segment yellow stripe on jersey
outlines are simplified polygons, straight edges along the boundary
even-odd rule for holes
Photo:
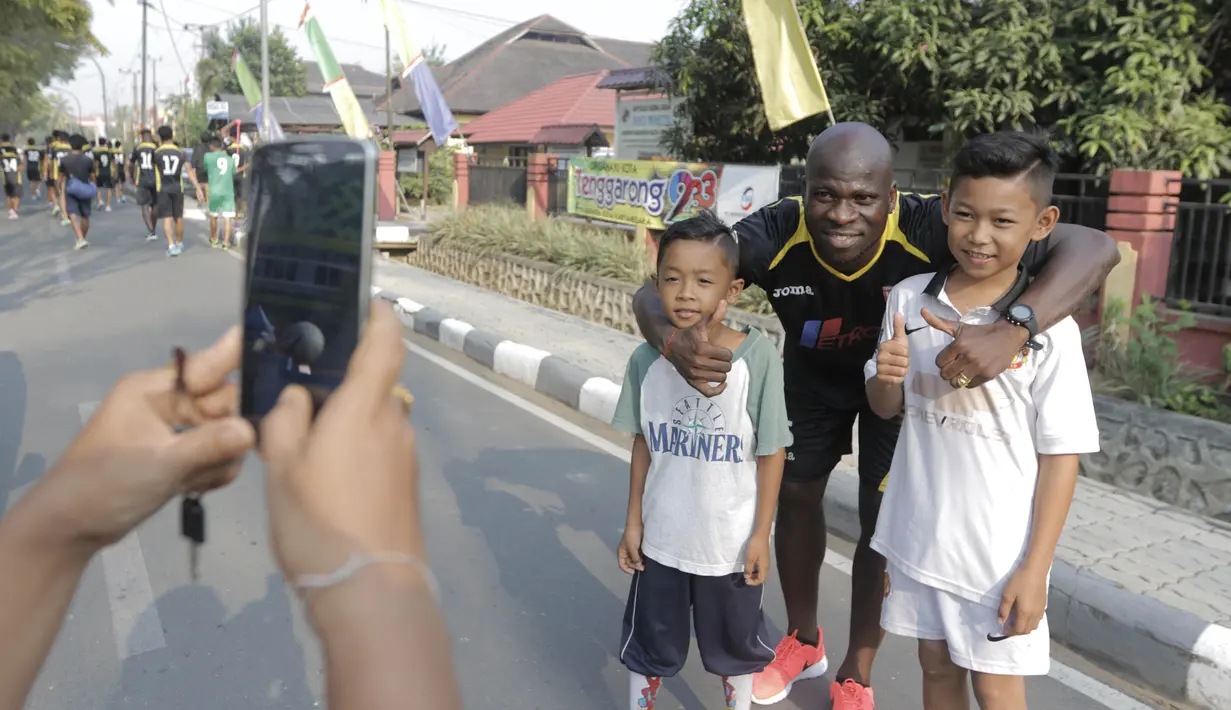
[[[921,251],[911,244],[900,227],[898,218],[901,210],[901,194],[899,194],[898,201],[888,218],[883,232],[879,240],[876,252],[868,263],[857,271],[849,275],[842,272],[825,262],[819,253],[806,225],[802,197],[798,196],[786,198],[800,202],[801,207],[799,220],[795,234],[785,244],[771,262],[769,269],[775,268],[793,247],[800,244],[807,244],[817,262],[838,279],[848,282],[853,282],[869,271],[877,263],[884,251],[885,244],[891,241],[900,244],[907,253],[929,264],[931,260]]]

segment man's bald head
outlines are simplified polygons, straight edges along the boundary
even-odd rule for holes
[[[872,126],[853,122],[834,125],[818,136],[811,144],[806,161],[804,206],[806,226],[821,257],[828,263],[852,274],[867,263],[873,254],[896,202],[893,168],[893,150],[883,135]]]
[[[846,173],[859,172],[864,174],[875,173],[886,173],[892,181],[893,150],[887,139],[876,129],[868,124],[856,122],[836,123],[815,138],[809,148],[806,163],[807,174],[811,176],[820,168],[829,165],[838,167],[837,172]]]

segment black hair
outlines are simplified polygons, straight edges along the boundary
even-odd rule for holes
[[[207,130],[202,132],[200,138],[201,142],[208,144],[217,136],[216,132]]]
[[[103,137],[99,137],[97,143],[100,146],[104,146],[104,147],[108,145],[108,140]]]
[[[702,241],[714,244],[720,247],[725,262],[733,274],[738,273],[739,259],[739,249],[736,235],[733,229],[727,225],[710,210],[703,210],[693,217],[675,222],[668,227],[659,239],[657,259],[657,265],[660,267],[671,244],[677,241]]]
[[[222,147],[223,142],[221,137],[217,133],[213,134],[210,134],[207,139],[206,142],[209,147]]]
[[[27,145],[34,146],[35,144],[35,139],[32,137],[28,137],[27,144]]]
[[[960,179],[993,177],[1004,179],[1024,178],[1028,183],[1032,198],[1041,209],[1051,204],[1054,178],[1059,168],[1059,157],[1043,134],[1018,131],[1004,131],[984,134],[971,138],[960,149],[954,159],[954,166],[949,188],[954,191]]]
[[[173,131],[171,127],[167,125],[163,125],[156,130],[161,141],[170,141],[173,136]]]
[[[152,138],[153,134],[150,128],[143,128],[141,131],[142,138]]]
[[[45,140],[45,144],[50,144],[55,139],[51,136],[47,136]]]
[[[78,134],[74,134],[69,138],[70,146],[73,150],[79,151],[83,150],[87,143],[88,142],[84,135]]]
[[[119,148],[122,144],[121,140],[117,138],[117,139],[114,140],[113,144],[115,148]]]

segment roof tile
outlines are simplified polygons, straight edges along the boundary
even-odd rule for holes
[[[615,125],[615,92],[597,88],[597,84],[608,74],[606,70],[563,78],[483,115],[465,125],[462,129],[469,143],[530,143],[538,132],[546,126],[573,125],[596,126],[609,129]]]

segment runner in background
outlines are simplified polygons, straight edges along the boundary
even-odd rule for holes
[[[161,143],[154,153],[155,176],[156,182],[157,215],[163,222],[164,233],[168,243],[167,255],[174,257],[183,253],[183,222],[184,200],[182,181],[186,162],[184,152],[173,140],[173,130],[169,125],[159,126],[158,133]],[[188,175],[195,189],[198,202],[203,202],[203,192],[193,171],[189,168]]]
[[[54,142],[54,136],[46,136],[42,152],[41,167],[41,173],[46,191],[47,204],[51,207],[53,216],[56,214],[58,207],[55,198],[55,182],[51,165],[52,146]]]
[[[3,173],[4,189],[9,219],[17,219],[21,196],[22,166],[21,158],[8,133],[0,134],[0,169]]]
[[[224,250],[230,250],[233,225],[233,221],[236,216],[236,209],[232,178],[234,167],[232,158],[223,152],[221,139],[217,136],[213,136],[210,141],[207,154],[203,155],[202,162],[205,172],[208,177],[208,211],[210,226],[210,244],[215,247],[219,246]],[[220,217],[223,223],[223,236],[220,246],[217,236],[217,223]]]
[[[43,178],[42,165],[44,152],[36,143],[35,138],[29,137],[24,153],[26,168],[26,176],[31,198],[38,198]]]
[[[97,203],[98,208],[104,208],[106,212],[110,212],[114,182],[114,172],[115,156],[112,152],[105,138],[98,138],[98,148],[94,152],[94,159],[96,171],[98,192]]]
[[[155,152],[157,148],[153,141],[152,131],[144,128],[141,133],[141,142],[134,148],[130,161],[131,176],[136,192],[136,202],[141,208],[143,222],[147,230],[146,241],[157,241],[155,212],[158,189],[158,179],[155,167]]]
[[[71,224],[67,214],[65,214],[65,204],[62,192],[59,186],[61,174],[61,160],[71,152],[68,133],[57,130],[53,132],[50,148],[48,175],[50,179],[49,186],[49,196],[54,190],[53,205],[53,216],[58,215],[62,216],[61,225],[66,226]]]
[[[116,184],[116,190],[119,202],[123,204],[127,202],[127,197],[123,187],[128,182],[127,169],[127,162],[121,140],[116,138],[113,145],[114,165]]]
[[[95,163],[83,152],[89,141],[79,133],[71,137],[71,149],[59,163],[59,192],[64,203],[66,219],[72,225],[76,238],[74,250],[78,251],[89,246],[87,241],[93,196],[81,198],[68,194],[70,181],[87,184],[92,183],[95,177]]]

